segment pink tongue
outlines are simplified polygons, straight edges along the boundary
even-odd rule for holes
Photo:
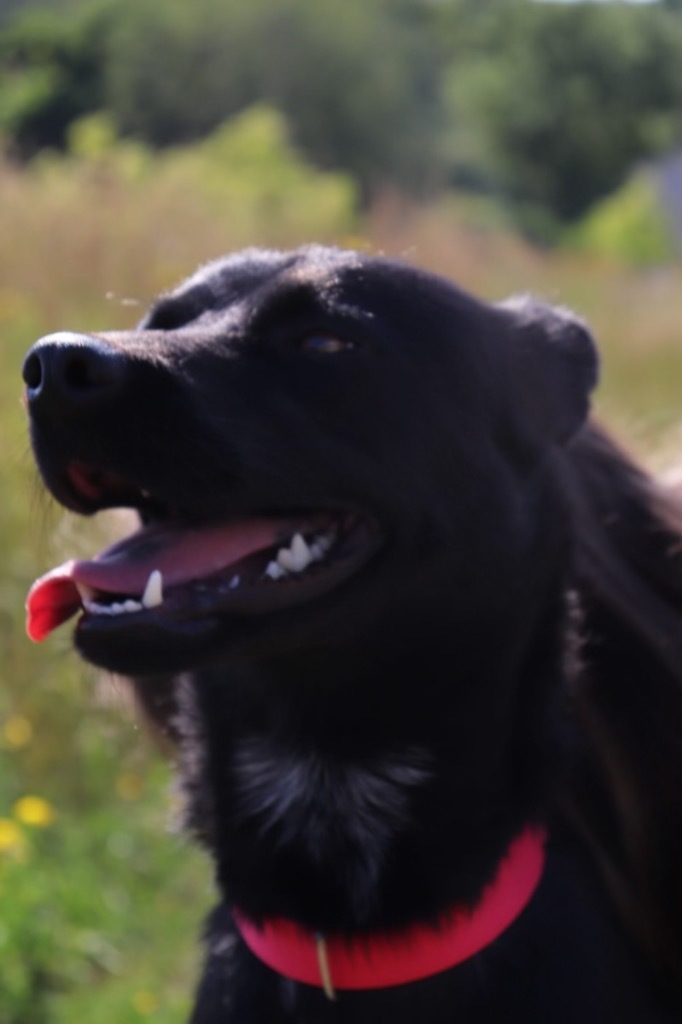
[[[296,524],[288,520],[254,519],[233,524],[193,529],[184,529],[161,526],[148,527],[105,550],[92,561],[68,561],[37,580],[30,589],[26,603],[28,636],[35,641],[40,641],[82,608],[77,584],[83,584],[97,591],[140,599],[150,574],[155,570],[161,570],[164,588],[207,576],[225,569],[253,552],[275,545],[283,534],[290,535]]]

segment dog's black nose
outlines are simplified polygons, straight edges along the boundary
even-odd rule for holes
[[[91,336],[68,332],[59,332],[40,339],[27,354],[23,367],[23,375],[28,403],[32,410],[66,412],[89,405],[114,393],[122,382],[125,373],[126,361],[125,357],[102,341]]]

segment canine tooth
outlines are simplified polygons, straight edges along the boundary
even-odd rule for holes
[[[161,570],[153,570],[150,574],[141,599],[142,606],[149,609],[159,606],[163,603],[163,580]]]
[[[232,579],[229,584],[229,589],[232,590],[237,589],[239,586],[241,581],[239,575],[235,575]]]
[[[273,580],[277,580],[287,575],[287,572],[275,561],[271,561],[266,568],[264,572],[265,576]]]

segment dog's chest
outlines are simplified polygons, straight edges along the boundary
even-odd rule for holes
[[[240,740],[235,747],[232,760],[235,815],[240,825],[254,828],[260,837],[295,852],[316,869],[331,863],[344,863],[363,890],[375,884],[392,840],[411,824],[414,796],[430,779],[429,758],[425,751],[416,748],[372,758],[339,760],[318,751],[288,749],[262,736],[252,735]]]

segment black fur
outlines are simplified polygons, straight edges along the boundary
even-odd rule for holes
[[[166,517],[198,523],[265,515],[348,509],[366,519],[373,546],[366,561],[345,581],[308,601],[260,613],[199,610],[78,624],[75,645],[93,663],[135,677],[138,695],[156,723],[180,745],[190,827],[212,851],[222,901],[207,926],[207,961],[192,1024],[270,1024],[317,1021],[638,1024],[678,1020],[682,897],[682,518],[670,499],[585,418],[598,366],[589,332],[572,314],[522,299],[489,306],[435,276],[386,260],[313,247],[290,253],[252,251],[211,264],[157,304],[136,332],[45,339],[26,362],[34,447],[44,479],[60,501],[82,513],[116,502],[139,505],[145,518]],[[317,930],[360,933],[429,920],[452,903],[475,903],[512,837],[529,821],[545,821],[551,834],[547,871],[528,909],[494,945],[446,974],[391,990],[342,994],[334,1005],[321,992],[280,978],[255,960],[234,932],[231,901],[253,918],[285,915]],[[76,462],[104,483],[95,498],[75,488],[67,470]]]

